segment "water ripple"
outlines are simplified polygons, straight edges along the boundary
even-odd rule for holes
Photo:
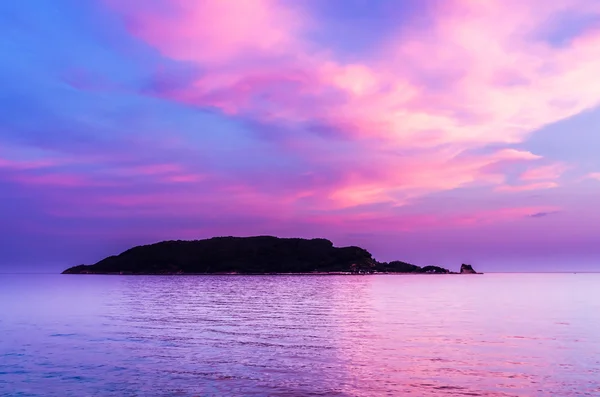
[[[342,397],[419,396],[473,396],[496,397],[535,396],[600,396],[600,317],[596,315],[600,275],[487,275],[479,277],[294,276],[219,276],[199,277],[8,276],[0,280],[0,396],[338,396]]]

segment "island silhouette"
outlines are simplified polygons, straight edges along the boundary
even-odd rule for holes
[[[208,239],[187,241],[181,240],[165,241],[149,245],[137,246],[115,256],[110,256],[92,265],[79,265],[67,269],[61,274],[137,274],[141,275],[202,274],[345,274],[401,273],[410,274],[458,274],[438,266],[428,266],[422,267],[402,261],[377,262],[367,250],[356,246],[335,247],[331,241],[324,239],[281,238],[270,236],[256,236],[254,237],[216,237]],[[470,265],[462,264],[460,274],[477,274]]]

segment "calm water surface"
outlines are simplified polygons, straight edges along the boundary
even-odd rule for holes
[[[74,275],[0,275],[0,396],[405,396],[600,396],[600,274],[488,274],[480,276],[382,276],[96,276]]]

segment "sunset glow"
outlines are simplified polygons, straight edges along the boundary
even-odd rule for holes
[[[337,245],[361,245],[380,260],[402,259],[423,265],[474,262],[483,271],[499,270],[508,258],[531,270],[600,269],[600,156],[600,2],[585,0],[426,0],[363,1],[359,0],[133,0],[3,2],[0,6],[2,66],[0,103],[0,246],[7,269],[64,268],[66,264],[90,263],[134,245],[169,239],[192,239],[223,235],[270,235],[329,238]]]

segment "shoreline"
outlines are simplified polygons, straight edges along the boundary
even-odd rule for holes
[[[386,275],[408,275],[412,276],[427,275],[427,276],[434,275],[438,276],[443,275],[485,274],[483,273],[461,273],[457,272],[443,273],[420,273],[412,272],[408,273],[394,272],[357,273],[345,272],[321,272],[299,273],[120,273],[112,272],[110,273],[62,273],[60,274],[73,275],[99,275],[122,276],[363,276]]]

